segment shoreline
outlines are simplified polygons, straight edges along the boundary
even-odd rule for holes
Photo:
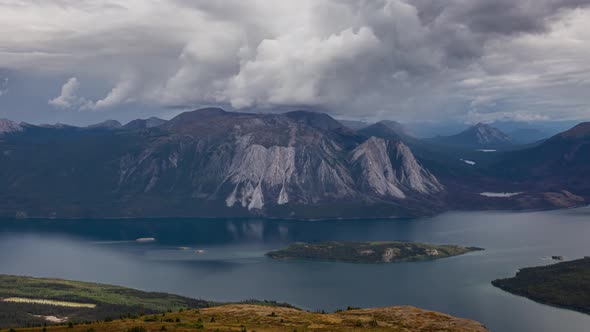
[[[259,219],[273,221],[323,222],[326,221],[332,222],[345,221],[359,221],[363,220],[376,221],[381,220],[385,221],[394,220],[408,220],[427,219],[432,218],[449,213],[474,213],[479,212],[483,213],[487,212],[491,213],[496,212],[524,213],[545,212],[580,209],[590,207],[589,204],[566,207],[554,208],[522,209],[453,209],[431,214],[426,214],[422,216],[401,216],[379,217],[354,217],[348,218],[344,217],[330,218],[295,218],[281,217],[259,216],[238,216],[234,217],[204,216],[197,216],[193,217],[181,216],[149,217],[50,217],[28,217],[24,218],[8,217],[0,217],[0,221],[33,221],[62,220],[66,221],[83,220],[105,221],[130,220],[163,220],[168,219],[191,220],[214,220],[219,219],[250,220]]]

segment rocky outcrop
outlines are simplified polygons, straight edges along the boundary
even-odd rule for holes
[[[23,126],[15,122],[5,119],[0,119],[0,135],[17,132],[23,131]]]
[[[411,192],[423,194],[435,194],[445,190],[436,177],[426,170],[417,162],[410,149],[402,142],[394,142],[372,137],[358,147],[352,152],[351,160],[359,175],[357,181],[362,189],[371,191],[380,196],[388,196],[401,199],[406,198],[406,193]]]
[[[190,184],[188,189],[193,197],[209,200],[222,200],[227,208],[239,207],[251,211],[263,211],[272,206],[285,206],[290,204],[309,205],[338,201],[380,201],[404,200],[409,196],[429,196],[443,192],[444,188],[433,175],[421,166],[407,146],[401,142],[375,138],[364,139],[354,134],[326,115],[319,116],[308,112],[293,112],[282,115],[258,115],[229,113],[215,109],[206,109],[198,123],[191,123],[196,114],[184,114],[165,125],[172,134],[157,146],[153,146],[134,156],[126,155],[120,161],[121,168],[119,173],[121,190],[130,190],[140,182],[144,192],[177,190],[180,183]],[[173,184],[169,179],[177,179]]]
[[[513,144],[511,138],[500,130],[487,124],[479,123],[458,134],[450,136],[439,137],[429,140],[434,143],[470,148],[496,148],[505,147]]]
[[[12,169],[15,181],[21,181],[18,188],[34,187],[39,183],[63,183],[61,177],[67,177],[69,186],[57,187],[58,197],[68,199],[83,192],[78,185],[91,182],[94,190],[89,195],[103,204],[125,204],[125,208],[134,203],[134,208],[129,214],[155,209],[166,215],[172,210],[161,202],[167,201],[182,210],[199,211],[215,206],[215,214],[226,209],[230,215],[250,214],[273,215],[277,210],[293,212],[326,205],[337,206],[364,206],[379,204],[388,206],[388,216],[397,212],[403,216],[407,208],[422,209],[445,189],[437,179],[417,161],[409,147],[399,141],[379,138],[367,138],[345,127],[327,115],[301,111],[282,114],[251,114],[226,112],[220,109],[211,108],[182,114],[171,120],[152,127],[141,121],[121,127],[108,125],[93,128],[104,130],[62,132],[59,140],[49,140],[56,143],[55,150],[63,154],[57,159],[43,153],[37,154],[53,166],[43,170],[31,169],[27,176],[19,176],[18,157],[22,157],[21,163],[27,159],[24,154],[6,158],[4,166]],[[42,131],[38,135],[57,135],[52,131]],[[68,160],[69,166],[59,165],[59,160]]]

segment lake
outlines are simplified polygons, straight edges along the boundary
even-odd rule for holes
[[[505,332],[540,331],[590,331],[590,316],[541,304],[503,292],[490,284],[491,280],[514,275],[518,268],[553,263],[547,256],[560,255],[573,260],[590,254],[590,208],[537,212],[455,212],[424,219],[330,221],[302,221],[246,219],[26,220],[0,220],[0,273],[62,278],[115,284],[151,291],[161,291],[210,300],[231,301],[250,299],[266,299],[287,302],[306,309],[330,311],[348,306],[367,307],[398,305],[411,305],[480,321],[493,331]],[[399,240],[484,247],[485,251],[434,261],[390,264],[358,264],[300,261],[275,261],[265,257],[264,253],[296,241],[318,241],[323,240]],[[154,238],[155,241],[136,242],[137,238]]]

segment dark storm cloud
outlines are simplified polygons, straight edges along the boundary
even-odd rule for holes
[[[44,103],[55,109],[97,111],[146,105],[171,106],[228,105],[237,109],[265,111],[306,106],[353,118],[380,118],[461,117],[468,120],[501,118],[533,119],[580,116],[588,99],[584,92],[590,84],[587,61],[590,51],[588,25],[590,0],[410,0],[318,0],[282,1],[251,0],[203,1],[110,0],[106,1],[75,0],[44,1],[8,0],[0,3],[0,68],[54,77],[53,97]],[[88,94],[86,88],[98,85],[111,87]]]

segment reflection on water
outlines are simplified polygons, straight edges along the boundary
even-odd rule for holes
[[[432,218],[413,220],[316,221],[312,222],[254,219],[67,220],[0,221],[0,273],[54,277],[119,284],[146,290],[162,291],[220,301],[256,298],[284,301],[309,309],[332,310],[348,306],[379,306],[408,304],[479,320],[495,331],[590,331],[590,316],[546,306],[503,292],[491,286],[490,280],[513,275],[520,267],[553,263],[543,258],[558,255],[571,259],[590,254],[590,208],[572,210],[524,213],[449,213]],[[276,261],[265,258],[264,253],[296,241],[318,241],[323,240],[396,240],[483,246],[486,251],[429,262],[363,265],[324,262]],[[137,238],[156,238],[153,242],[138,243]]]

